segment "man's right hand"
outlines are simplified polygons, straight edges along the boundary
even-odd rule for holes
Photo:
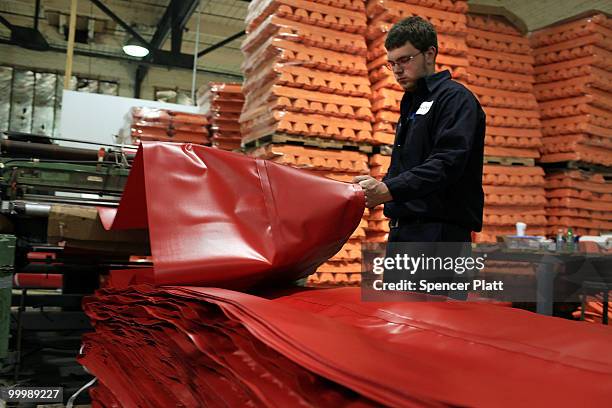
[[[380,204],[394,200],[385,184],[368,175],[363,175],[354,177],[353,182],[359,184],[364,190],[366,201],[366,207],[371,208],[375,207]]]

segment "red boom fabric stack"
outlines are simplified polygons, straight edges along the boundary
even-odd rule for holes
[[[198,92],[198,105],[201,111],[207,118],[210,124],[212,145],[223,150],[232,150],[240,148],[241,138],[239,119],[244,103],[244,98],[241,88],[241,84],[235,83],[210,82],[209,84],[201,88]]]
[[[143,107],[137,108],[136,107],[131,109],[130,113],[128,117],[132,144],[137,144],[143,141],[189,142],[204,145],[210,144],[209,136],[207,128],[208,122],[205,116],[201,114],[186,113],[164,109]]]

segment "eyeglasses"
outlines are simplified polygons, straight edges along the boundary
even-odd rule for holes
[[[385,64],[385,67],[392,71],[393,71],[395,67],[404,67],[411,63],[418,55],[423,53],[423,51],[421,51],[416,54],[411,56],[405,56],[400,58],[396,61],[390,61]]]

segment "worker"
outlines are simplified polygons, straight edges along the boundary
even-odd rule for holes
[[[452,79],[448,69],[435,74],[435,62],[438,51],[437,34],[432,24],[416,15],[396,23],[388,33],[385,43],[388,61],[387,66],[405,91],[401,103],[390,167],[382,183],[370,176],[358,176],[353,180],[364,188],[367,208],[372,208],[384,202],[384,213],[390,220],[389,242],[471,242],[471,231],[481,231],[484,196],[482,185],[482,174],[485,128],[485,115],[478,101],[471,91]]]
[[[472,231],[481,231],[484,199],[482,175],[485,127],[485,114],[478,101],[471,91],[452,79],[449,70],[435,73],[435,63],[438,52],[437,32],[431,23],[415,15],[397,23],[390,29],[385,42],[388,62],[387,66],[404,90],[389,170],[381,182],[370,176],[358,176],[353,180],[364,189],[367,208],[372,208],[384,203],[384,214],[391,220],[387,248],[387,257],[397,255],[397,249],[390,249],[393,243],[446,243],[470,243]],[[390,273],[385,272],[384,281],[403,279],[407,274],[396,273],[389,279]]]

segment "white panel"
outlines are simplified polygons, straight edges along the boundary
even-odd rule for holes
[[[132,107],[155,107],[191,113],[198,113],[198,108],[194,106],[171,104],[147,100],[121,97],[116,96],[69,91],[63,91],[63,107],[61,113],[61,137],[97,143],[112,144],[116,143],[115,137],[124,126],[126,116]],[[84,145],[70,142],[59,142],[65,146],[84,147]]]
[[[59,74],[56,83],[56,98],[55,111],[54,118],[55,116],[53,135],[55,137],[61,137],[61,119],[62,99],[64,83],[64,76]],[[69,88],[71,90],[76,90],[77,84],[77,80],[76,76],[72,76],[70,81]]]

